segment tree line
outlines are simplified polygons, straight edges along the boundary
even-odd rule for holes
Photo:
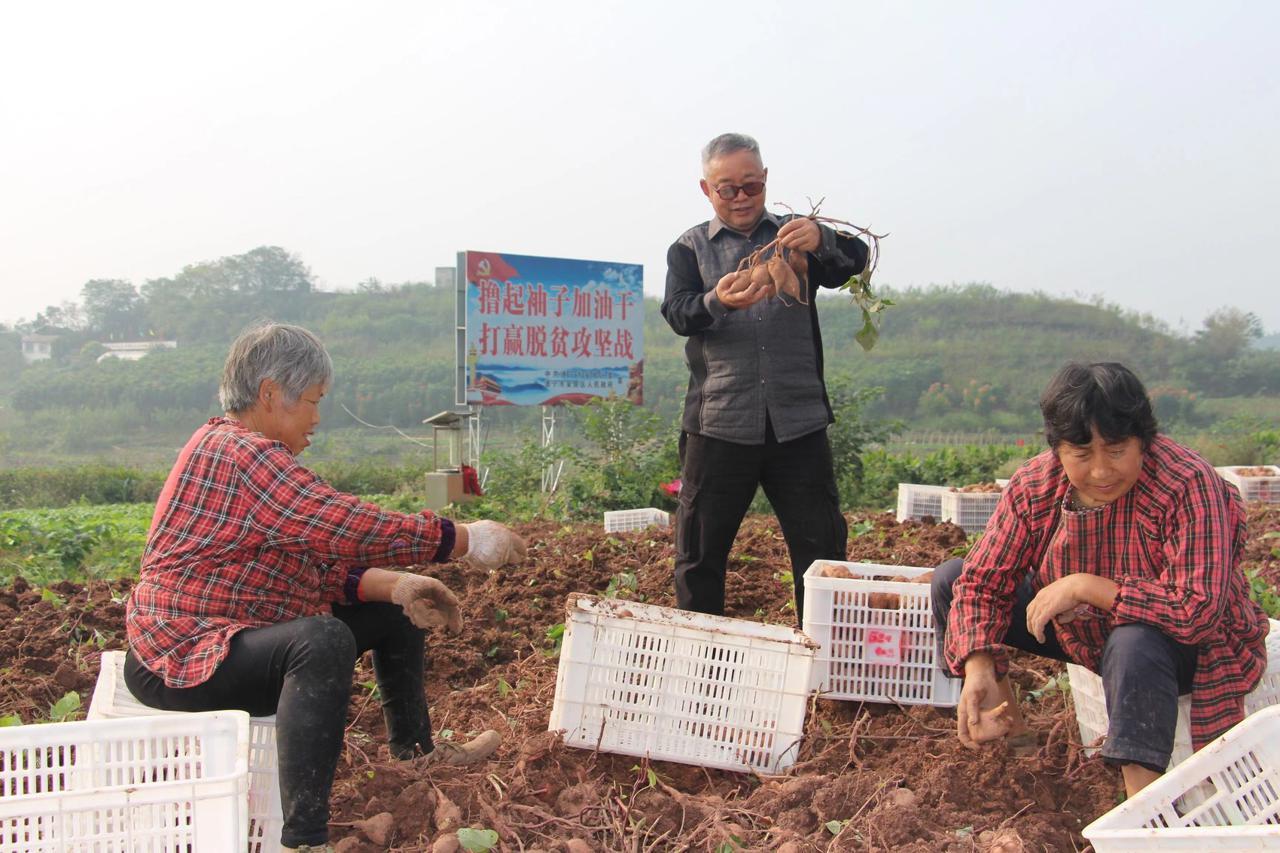
[[[266,318],[305,325],[326,341],[338,372],[325,417],[329,428],[365,422],[408,428],[454,403],[454,290],[419,281],[387,286],[371,278],[349,293],[320,292],[303,260],[281,248],[266,245],[242,254],[190,265],[173,276],[150,280],[137,287],[125,280],[95,279],[84,284],[79,302],[49,307],[34,319],[0,331],[0,433],[10,432],[9,448],[21,449],[17,431],[39,434],[71,430],[64,424],[93,411],[98,423],[75,428],[82,444],[109,441],[112,430],[145,437],[147,430],[165,428],[165,442],[216,411],[216,383],[228,343],[248,324]],[[1035,401],[1047,378],[1066,360],[1119,360],[1133,367],[1147,383],[1165,425],[1201,426],[1222,416],[1222,407],[1205,406],[1206,399],[1254,399],[1247,411],[1280,416],[1280,351],[1255,348],[1264,331],[1256,316],[1230,307],[1215,312],[1191,335],[1178,335],[1157,320],[1103,303],[1003,292],[982,284],[897,291],[876,349],[864,354],[853,338],[861,323],[861,313],[840,294],[820,299],[826,372],[831,383],[854,390],[881,389],[862,403],[866,416],[910,427],[967,431],[1031,432],[1037,427]],[[672,333],[658,313],[659,299],[645,299],[645,407],[670,422],[680,407],[687,379],[682,339]],[[177,339],[178,349],[154,352],[140,362],[96,361],[104,341]],[[29,332],[57,335],[52,361],[23,365],[17,338]],[[517,424],[537,413],[503,413],[502,418]]]

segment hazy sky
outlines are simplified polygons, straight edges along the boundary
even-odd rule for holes
[[[642,263],[648,294],[662,293],[667,245],[711,210],[698,189],[700,147],[713,135],[732,129],[757,136],[770,171],[769,198],[805,209],[807,197],[826,197],[822,212],[887,232],[878,280],[896,287],[981,281],[1006,289],[1105,299],[1193,331],[1207,312],[1225,304],[1256,312],[1268,331],[1280,331],[1275,255],[1280,229],[1280,64],[1276,57],[1280,4],[1272,2],[877,3],[635,2],[140,3],[8,3],[0,20],[0,321],[11,322],[78,295],[89,278],[145,279],[175,274],[185,265],[276,244],[301,256],[324,289],[349,289],[362,279],[428,280],[462,248]]]

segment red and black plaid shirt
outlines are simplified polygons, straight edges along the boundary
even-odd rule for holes
[[[140,576],[126,608],[128,643],[141,661],[172,687],[189,687],[206,681],[225,657],[231,636],[242,630],[330,612],[330,603],[345,601],[344,584],[351,568],[373,565],[409,566],[447,558],[455,541],[452,523],[425,511],[419,516],[389,512],[333,489],[296,461],[285,445],[248,430],[234,420],[218,416],[200,428],[185,447],[164,487],[142,560]]]
[[[1164,436],[1157,436],[1144,455],[1142,471],[1133,489],[1113,503],[1091,513],[1063,510],[1070,483],[1052,449],[1036,456],[1017,471],[1006,488],[981,540],[965,560],[964,569],[954,588],[954,603],[948,625],[946,659],[953,672],[962,675],[964,659],[978,651],[992,654],[998,677],[1007,673],[1007,656],[1001,642],[1008,628],[1016,588],[1030,572],[1037,590],[1070,573],[1087,572],[1114,580],[1120,587],[1110,614],[1099,611],[1053,627],[1063,649],[1072,660],[1098,672],[1104,644],[1113,626],[1130,623],[1152,624],[1178,642],[1199,647],[1192,694],[1190,735],[1197,749],[1243,719],[1243,696],[1255,687],[1267,667],[1265,639],[1269,626],[1265,613],[1248,597],[1248,582],[1239,566],[1245,539],[1245,515],[1238,492],[1223,481],[1203,458]]]

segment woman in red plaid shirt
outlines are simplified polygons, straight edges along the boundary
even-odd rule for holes
[[[427,511],[412,515],[389,512],[333,489],[296,461],[319,422],[319,403],[333,380],[331,359],[314,335],[296,326],[266,324],[245,332],[233,343],[220,383],[220,399],[227,414],[202,425],[183,448],[158,501],[136,586],[127,605],[126,684],[147,706],[180,711],[240,709],[256,716],[275,714],[283,826],[281,842],[287,850],[323,850],[328,837],[329,795],[342,743],[355,660],[371,650],[392,756],[403,759],[425,754],[435,761],[469,763],[486,758],[499,744],[497,732],[487,731],[466,745],[433,744],[423,685],[425,629],[437,626],[460,632],[463,623],[456,596],[435,578],[373,566],[412,566],[458,558],[487,571],[525,558],[525,543],[505,526],[489,521],[456,525]]]
[[[1267,618],[1248,595],[1248,583],[1239,566],[1246,534],[1240,494],[1195,453],[1158,433],[1150,402],[1138,377],[1119,363],[1069,364],[1054,377],[1040,401],[1049,449],[1023,464],[1011,479],[983,536],[966,559],[947,562],[935,574],[932,594],[940,649],[948,671],[966,678],[957,709],[959,738],[968,747],[1006,736],[1014,743],[1033,744],[1009,684],[1006,645],[1086,666],[1102,676],[1109,721],[1102,757],[1121,768],[1126,790],[1131,796],[1165,771],[1174,743],[1179,695],[1191,693],[1190,735],[1197,749],[1243,719],[1243,696],[1256,686],[1266,668]]]

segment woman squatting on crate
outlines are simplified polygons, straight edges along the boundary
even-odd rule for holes
[[[1022,465],[1009,482],[982,538],[965,559],[948,561],[934,574],[933,603],[940,658],[951,673],[965,678],[957,710],[958,737],[969,747],[1002,737],[1027,747],[1037,741],[1026,727],[1009,684],[1006,645],[1085,666],[1101,675],[1110,723],[1101,755],[1120,767],[1129,796],[1165,772],[1173,748],[1179,695],[1190,693],[1190,735],[1196,750],[1244,719],[1243,698],[1258,682],[1267,667],[1265,614],[1248,596],[1248,582],[1239,567],[1245,535],[1245,514],[1239,494],[1200,455],[1158,433],[1150,401],[1140,380],[1122,364],[1067,364],[1052,380],[1040,400],[1048,449]]]
[[[332,382],[332,362],[318,339],[301,327],[267,323],[244,332],[233,344],[220,381],[220,399],[226,414],[201,426],[181,451],[158,500],[136,585],[127,606],[126,684],[137,699],[151,707],[179,711],[239,709],[256,716],[275,715],[283,826],[281,842],[286,849],[326,849],[329,796],[340,751],[356,658],[369,650],[381,695],[391,755],[402,760],[427,753],[433,760],[462,765],[486,759],[499,746],[499,734],[489,730],[465,745],[433,744],[424,688],[425,635],[428,627],[463,628],[458,600],[435,578],[376,566],[412,566],[458,558],[487,571],[525,558],[525,543],[506,527],[490,520],[457,525],[426,510],[413,515],[384,511],[334,489],[296,461],[319,422],[319,403]]]

